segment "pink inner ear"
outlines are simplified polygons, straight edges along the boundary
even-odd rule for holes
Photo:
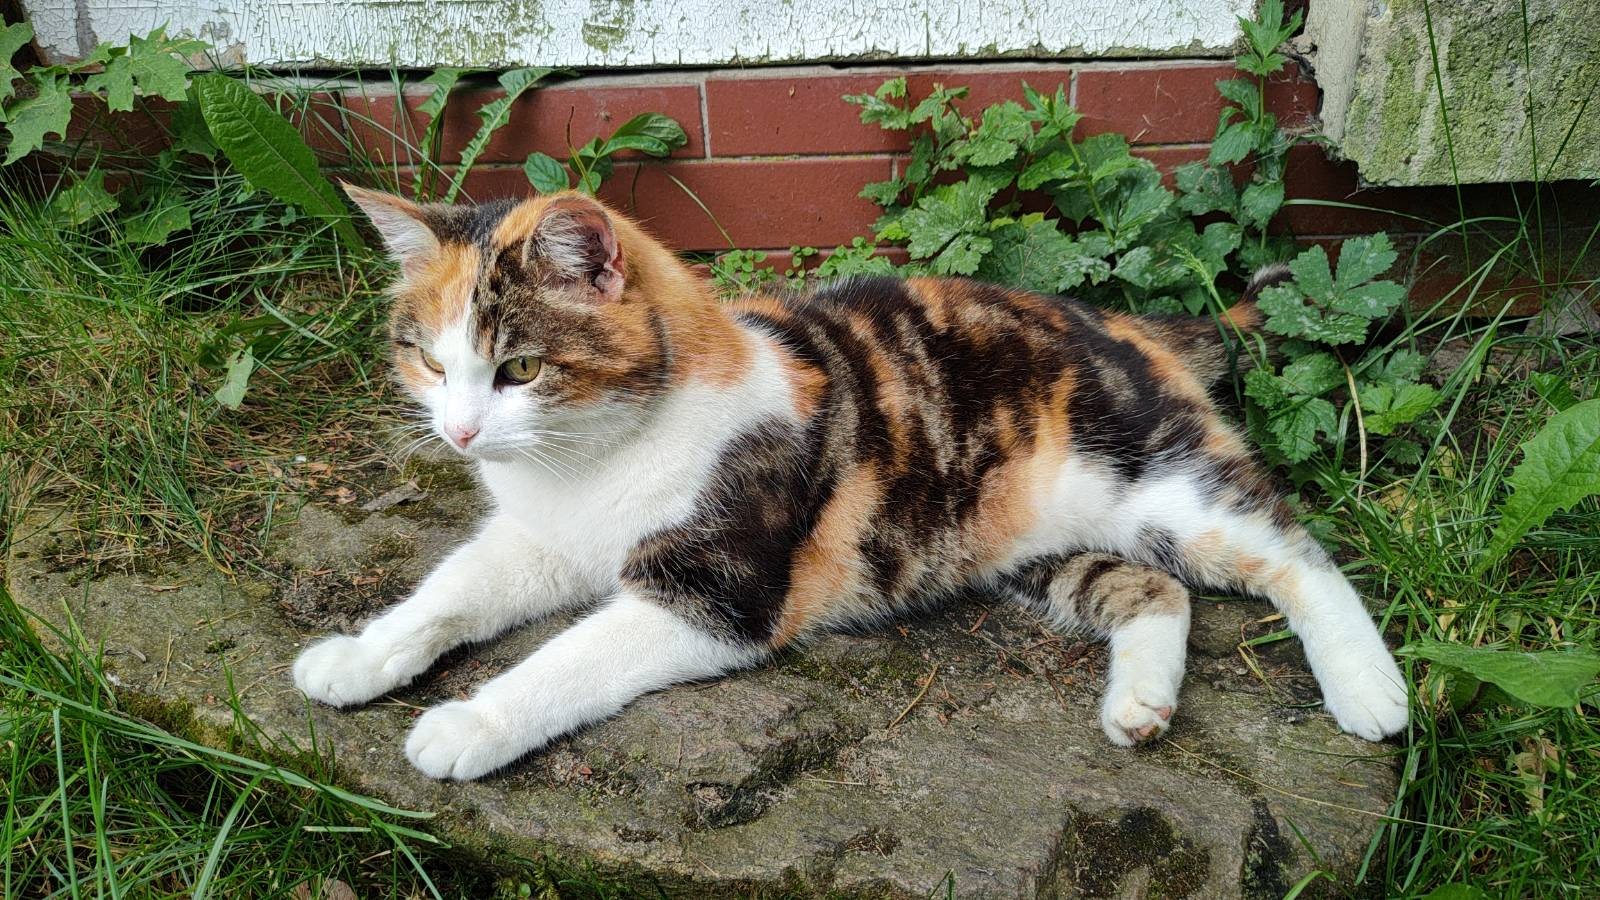
[[[620,245],[606,213],[596,204],[576,199],[553,201],[547,209],[546,216],[558,216],[581,237],[583,259],[571,261],[584,271],[603,301],[613,302],[620,299],[626,275]]]

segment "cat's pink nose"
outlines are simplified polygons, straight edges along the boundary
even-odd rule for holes
[[[479,432],[479,428],[456,425],[448,425],[445,430],[453,442],[461,449],[465,449]]]

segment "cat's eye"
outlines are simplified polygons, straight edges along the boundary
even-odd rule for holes
[[[506,381],[516,384],[525,384],[532,381],[539,375],[543,365],[542,361],[539,357],[529,356],[524,356],[511,359],[502,364],[499,369],[500,376]]]
[[[417,348],[421,361],[432,371],[439,374],[444,374],[444,367],[440,362],[425,349],[419,347]]]

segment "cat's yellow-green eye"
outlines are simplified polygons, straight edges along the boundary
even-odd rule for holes
[[[500,376],[507,381],[516,384],[525,384],[535,379],[539,374],[542,368],[542,359],[532,356],[524,356],[511,359],[502,364],[499,369]]]
[[[440,374],[444,374],[444,368],[441,363],[426,350],[420,347],[417,348],[421,360],[429,369],[436,373]]]

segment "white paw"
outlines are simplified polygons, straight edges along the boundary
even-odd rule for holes
[[[415,767],[429,777],[437,779],[472,780],[510,763],[530,747],[517,742],[500,726],[483,713],[481,706],[471,701],[445,703],[428,711],[417,720],[406,742],[405,754]]]
[[[293,665],[293,680],[297,688],[314,700],[336,707],[343,707],[364,703],[397,687],[409,680],[413,673],[406,673],[397,664],[395,654],[348,636],[335,635],[311,646],[300,654]]]
[[[1388,651],[1380,643],[1373,653],[1355,654],[1363,658],[1339,665],[1321,681],[1325,708],[1332,714],[1342,730],[1370,741],[1377,741],[1403,730],[1408,722],[1408,697],[1406,680]]]
[[[1130,747],[1158,737],[1167,730],[1177,706],[1178,685],[1167,679],[1148,675],[1142,678],[1119,683],[1115,680],[1108,687],[1102,702],[1101,719],[1103,730],[1111,742],[1119,746]]]

